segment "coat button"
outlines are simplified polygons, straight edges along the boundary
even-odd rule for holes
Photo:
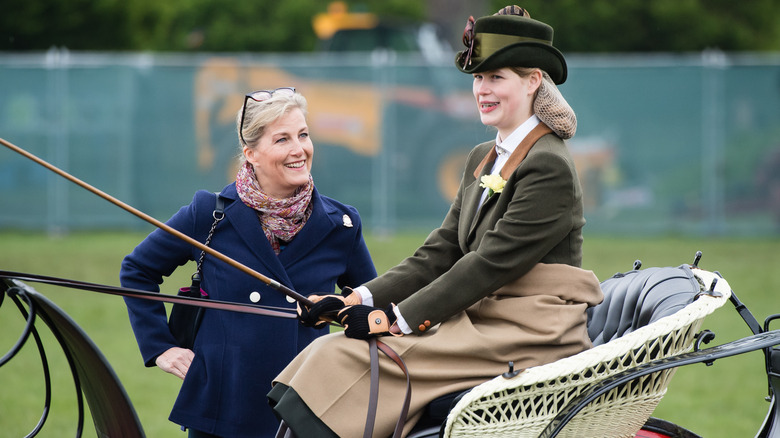
[[[431,323],[429,320],[425,320],[423,324],[426,326],[424,327],[430,327]]]
[[[423,324],[420,324],[418,327],[419,330],[421,331],[425,331],[427,327]]]
[[[293,297],[289,296],[286,297],[287,302],[291,303],[295,303],[296,301]]]
[[[260,301],[261,297],[260,293],[256,291],[254,291],[250,293],[249,298],[251,302],[256,303]]]

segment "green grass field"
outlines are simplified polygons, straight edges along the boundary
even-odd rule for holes
[[[641,259],[644,266],[673,266],[691,262],[696,251],[703,251],[702,268],[720,271],[740,298],[761,322],[768,315],[780,311],[777,293],[780,288],[780,277],[774,272],[780,263],[780,239],[677,238],[673,237],[638,239],[610,238],[585,235],[584,268],[593,270],[602,281],[616,272],[631,270],[634,260]],[[769,406],[765,401],[766,385],[761,354],[754,353],[716,362],[713,366],[696,365],[678,370],[666,396],[653,415],[678,423],[705,437],[753,437]],[[122,299],[118,297],[37,284],[30,284],[66,311],[90,336],[113,366],[134,404],[147,435],[153,437],[185,436],[166,419],[179,386],[179,380],[155,368],[144,368],[132,334]],[[36,233],[0,232],[0,270],[17,271],[62,277],[118,286],[118,270],[122,258],[144,237],[144,233],[77,233],[55,238]],[[0,433],[5,438],[23,436],[33,428],[42,412],[44,394],[40,358],[31,340],[21,353],[0,369]],[[51,413],[41,437],[73,436],[76,430],[76,398],[67,363],[52,336],[42,329],[52,370],[54,390]],[[366,237],[378,271],[383,272],[411,253],[424,240],[425,234],[404,234],[390,238]],[[703,327],[716,332],[715,345],[751,334],[732,306],[728,304],[705,321]],[[0,356],[16,342],[23,326],[21,315],[9,299],[0,308]],[[194,266],[185,266],[165,283],[164,290],[171,293],[187,282]],[[96,436],[87,417],[84,437]]]

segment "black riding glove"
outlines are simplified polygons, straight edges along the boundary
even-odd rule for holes
[[[392,304],[385,309],[363,305],[354,305],[343,308],[338,314],[338,319],[344,327],[344,332],[347,337],[358,339],[368,339],[371,337],[389,335],[390,328],[397,319]]]
[[[336,314],[348,304],[359,303],[359,295],[357,294],[349,299],[346,298],[354,292],[351,288],[345,287],[342,291],[341,295],[336,294],[320,295],[317,294],[307,297],[315,303],[310,308],[299,303],[297,308],[298,318],[304,326],[309,327],[321,328],[329,322],[333,321]]]

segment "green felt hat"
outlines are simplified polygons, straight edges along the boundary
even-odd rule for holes
[[[525,10],[519,9],[527,16],[513,15],[495,15],[482,17],[474,21],[470,18],[464,33],[464,43],[467,48],[457,54],[455,62],[458,69],[465,73],[477,73],[507,67],[518,67],[539,68],[547,72],[556,85],[564,83],[567,77],[567,64],[561,52],[552,45],[553,37],[553,28],[546,24],[530,18]]]

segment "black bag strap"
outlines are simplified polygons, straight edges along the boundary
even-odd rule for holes
[[[209,246],[218,223],[224,218],[224,199],[219,194],[215,192],[216,200],[215,205],[215,209],[212,214],[214,221],[207,237],[204,243],[205,246]],[[205,251],[201,251],[199,259],[197,263],[196,271],[193,275],[191,289],[193,291],[199,291],[201,282],[202,264],[205,258]]]

